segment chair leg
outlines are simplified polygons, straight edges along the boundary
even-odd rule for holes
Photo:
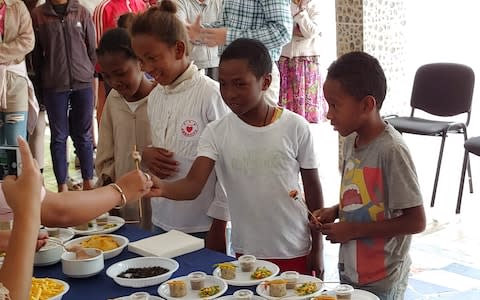
[[[468,158],[468,162],[467,167],[469,179],[469,189],[470,193],[473,193],[473,184],[471,172],[471,166],[469,156],[469,154],[467,154]]]
[[[468,151],[466,152],[467,158],[467,168],[469,180],[469,189],[470,193],[473,193],[473,183],[472,178],[471,167],[469,157],[469,153]],[[468,139],[467,131],[466,126],[463,131],[464,133],[464,144]]]
[[[459,214],[460,212],[462,199],[464,187],[465,175],[466,169],[469,164],[469,154],[467,150],[465,150],[462,168],[458,196],[456,208],[456,214]]]
[[[432,195],[430,207],[434,207],[435,202],[436,192],[438,184],[440,171],[443,154],[444,146],[446,138],[446,132],[443,132],[439,155],[438,160],[436,173],[433,190]]]

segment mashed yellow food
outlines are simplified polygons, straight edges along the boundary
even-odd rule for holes
[[[63,292],[65,288],[63,284],[49,278],[32,278],[32,284],[30,294],[30,300],[46,300],[51,298]]]
[[[119,245],[115,239],[109,236],[99,235],[95,235],[80,243],[81,246],[85,248],[94,248],[99,249],[103,251],[107,251],[115,249],[119,247]]]

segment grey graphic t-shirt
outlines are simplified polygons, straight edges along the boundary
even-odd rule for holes
[[[423,205],[415,168],[408,149],[402,137],[392,126],[387,124],[384,132],[369,144],[361,147],[355,147],[356,134],[349,135],[345,142],[345,159],[340,192],[340,220],[351,222],[376,222],[397,217],[402,214],[402,209]],[[350,241],[341,245],[339,263],[340,275],[342,279],[355,285],[367,286],[380,291],[387,291],[398,280],[408,272],[410,261],[408,253],[411,241],[411,235],[388,238],[367,238]]]

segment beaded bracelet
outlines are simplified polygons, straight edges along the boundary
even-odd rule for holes
[[[116,206],[115,205],[115,209],[120,209],[126,206],[127,202],[126,196],[125,195],[123,191],[120,187],[120,186],[115,183],[112,183],[108,185],[114,188],[114,189],[120,193],[121,197],[121,204]]]

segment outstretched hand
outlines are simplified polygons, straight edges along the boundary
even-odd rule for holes
[[[141,171],[137,170],[133,170],[120,177],[116,182],[122,189],[126,197],[128,202],[136,201],[148,193],[153,184],[151,179],[147,176]]]

